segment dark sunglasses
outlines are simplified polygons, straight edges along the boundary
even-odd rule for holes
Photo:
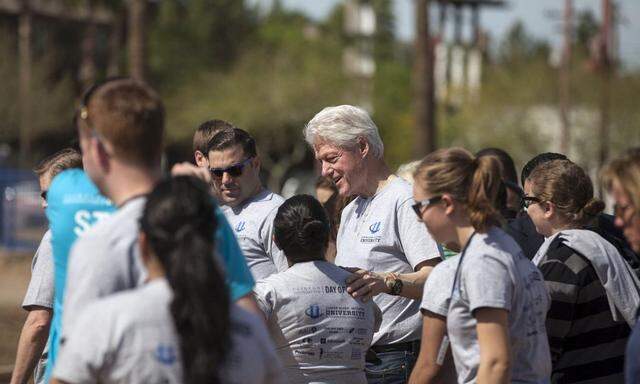
[[[442,196],[436,196],[429,199],[419,201],[415,201],[417,202],[411,206],[414,211],[418,217],[418,218],[422,219],[422,212],[423,208],[436,203],[442,200]]]
[[[230,166],[226,168],[210,168],[209,170],[212,176],[219,179],[223,177],[224,173],[228,173],[230,176],[235,177],[242,175],[244,168],[254,157],[249,157],[243,161]]]
[[[540,203],[543,201],[539,198],[534,196],[530,196],[524,195],[523,197],[522,195],[523,204],[525,208],[529,208],[529,206],[535,204]]]
[[[44,199],[46,202],[47,198],[47,192],[49,191],[45,190],[43,191],[42,191],[40,195],[42,199]]]

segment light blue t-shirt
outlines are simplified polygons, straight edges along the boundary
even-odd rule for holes
[[[48,205],[46,213],[50,225],[54,267],[54,301],[53,306],[54,312],[50,330],[49,360],[47,366],[45,383],[47,382],[57,355],[62,326],[62,312],[63,298],[66,281],[67,265],[70,248],[77,238],[82,235],[92,226],[100,220],[110,215],[114,208],[108,199],[101,195],[97,188],[83,171],[79,169],[70,169],[62,172],[54,178],[47,192],[47,199]]]

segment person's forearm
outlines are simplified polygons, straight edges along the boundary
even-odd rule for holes
[[[481,360],[479,365],[477,379],[477,384],[508,384],[509,382],[510,368],[508,363],[501,362],[497,360],[489,361],[490,360],[484,361]]]
[[[32,311],[29,314],[22,329],[19,340],[15,363],[10,384],[20,384],[27,383],[46,345],[48,337],[50,322],[45,318],[40,317]]]
[[[424,266],[421,270],[412,273],[400,274],[399,277],[403,284],[402,290],[399,295],[408,298],[418,300],[422,298],[424,286],[429,274],[433,270],[433,266]]]

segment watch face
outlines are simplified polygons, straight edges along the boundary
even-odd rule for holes
[[[403,285],[402,281],[400,279],[396,279],[392,287],[391,291],[393,295],[397,295],[401,292]]]

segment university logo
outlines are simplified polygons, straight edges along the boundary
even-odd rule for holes
[[[319,306],[315,304],[312,305],[311,305],[305,310],[305,314],[309,317],[313,319],[319,318],[322,315]]]
[[[369,228],[370,232],[373,234],[377,233],[380,229],[381,225],[381,222],[380,221],[373,223]]]
[[[172,346],[164,345],[160,344],[156,349],[155,354],[154,354],[157,361],[165,365],[172,365],[177,359],[177,355],[174,347]]]
[[[242,221],[238,223],[235,228],[236,232],[241,232],[245,229],[246,225],[245,226],[245,221]]]

